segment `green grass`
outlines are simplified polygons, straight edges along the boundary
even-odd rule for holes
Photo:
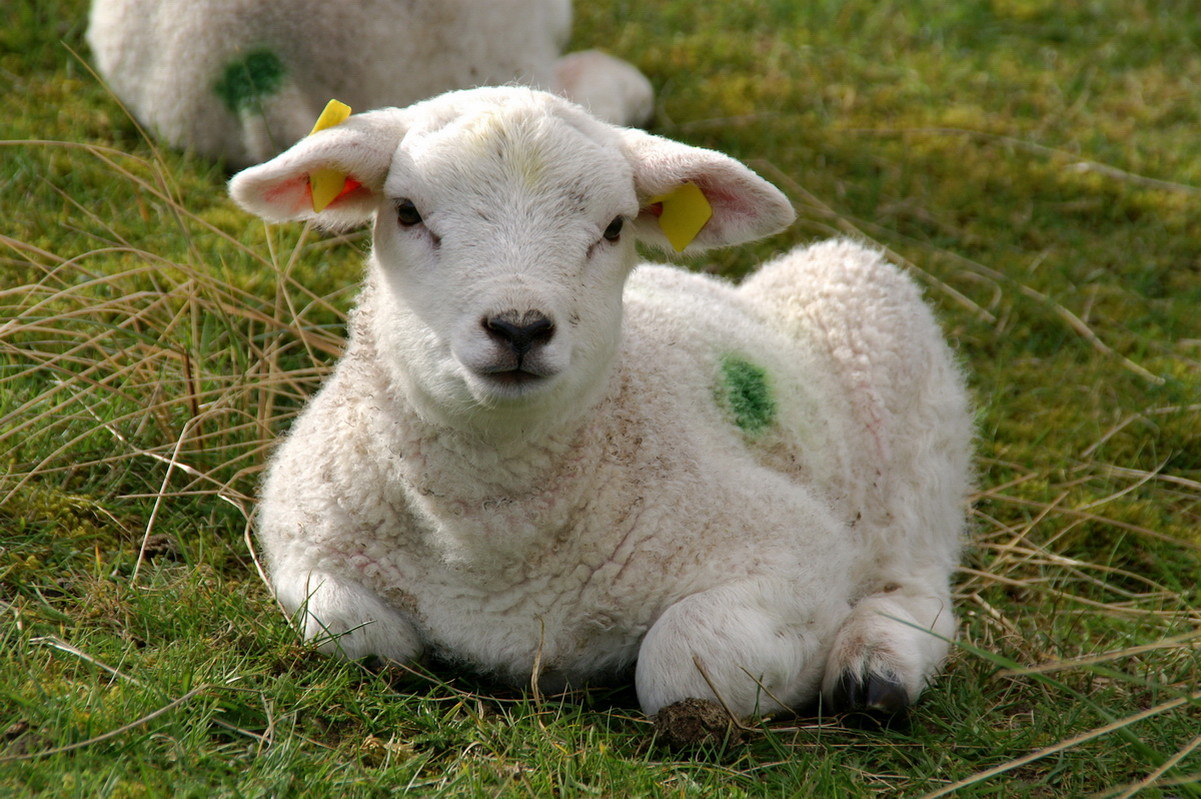
[[[655,132],[743,157],[793,197],[801,218],[789,233],[694,264],[736,277],[775,250],[838,232],[872,238],[915,269],[961,355],[978,402],[980,483],[970,549],[957,585],[962,644],[905,729],[857,730],[830,719],[772,720],[742,746],[680,754],[657,748],[629,690],[534,698],[456,675],[371,671],[318,656],[296,640],[259,578],[246,530],[264,454],[336,357],[366,238],[320,238],[295,227],[267,228],[230,205],[220,167],[151,145],[84,66],[85,2],[16,0],[0,39],[0,460],[0,796],[389,796],[398,793],[495,796],[754,796],[1177,797],[1201,795],[1201,534],[1201,18],[1188,3],[1148,0],[780,0],[577,4],[576,47],[602,43],[646,70],[659,91]]]

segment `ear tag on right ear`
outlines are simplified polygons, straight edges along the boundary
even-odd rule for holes
[[[309,182],[313,212],[320,212],[342,194],[349,179],[345,174],[333,169],[319,168],[309,174]],[[340,124],[348,118],[351,113],[351,107],[332,98],[319,116],[309,135]]]
[[[696,184],[690,182],[683,184],[666,194],[650,199],[651,205],[660,205],[659,221],[661,229],[674,249],[681,253],[696,237],[712,216],[712,207],[702,191]]]

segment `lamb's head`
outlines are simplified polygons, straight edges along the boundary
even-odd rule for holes
[[[386,109],[354,116],[343,124],[308,137],[276,158],[233,177],[230,191],[242,206],[270,220],[314,218],[331,227],[375,218],[372,270],[378,296],[370,323],[398,382],[422,411],[451,421],[466,418],[552,416],[587,407],[603,386],[621,342],[622,284],[636,261],[635,240],[667,248],[663,218],[676,211],[670,208],[682,185],[703,196],[712,216],[695,220],[700,232],[672,233],[672,245],[692,251],[753,239],[779,230],[793,219],[793,210],[780,192],[733,159],[637,131],[609,126],[557,96],[519,87],[457,91],[405,109]],[[343,192],[319,212],[313,209],[310,178],[323,169],[347,177]]]

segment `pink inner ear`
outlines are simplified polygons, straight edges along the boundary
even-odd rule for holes
[[[302,216],[311,211],[312,205],[312,189],[306,174],[276,184],[263,193],[263,200],[283,216]],[[369,198],[371,193],[362,183],[351,177],[347,177],[341,190],[327,208],[332,208],[349,197],[356,199]]]
[[[311,188],[309,187],[307,175],[302,175],[276,184],[263,192],[263,199],[266,204],[277,209],[282,215],[293,216],[302,214],[306,209],[311,208]]]
[[[323,210],[334,208],[350,195],[356,198],[369,198],[371,194],[370,190],[365,189],[362,183],[352,177],[347,176],[340,191]],[[312,186],[306,177],[304,188],[308,207],[312,207]]]
[[[716,216],[719,208],[723,214],[732,214],[738,216],[749,216],[755,214],[752,204],[748,202],[737,192],[724,189],[718,183],[717,185],[702,181],[696,181],[697,185],[701,188],[706,198],[714,209]]]
[[[714,184],[702,179],[694,179],[690,182],[695,183],[702,191],[714,210],[714,215],[753,216],[755,212],[753,204],[749,202],[738,192],[721,188],[719,184]],[[657,218],[663,214],[662,203],[653,203],[642,207],[639,212]]]

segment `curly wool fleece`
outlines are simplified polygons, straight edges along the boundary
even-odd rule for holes
[[[407,663],[429,652],[520,684],[535,674],[546,688],[624,674],[631,668],[646,713],[689,699],[717,700],[742,717],[797,705],[821,692],[836,706],[896,710],[915,700],[942,661],[954,628],[948,581],[957,561],[970,477],[971,418],[961,375],[915,283],[875,252],[845,240],[798,249],[767,264],[740,286],[666,266],[639,264],[635,241],[668,248],[661,219],[680,185],[699,187],[712,212],[686,247],[692,252],[775,233],[793,218],[791,206],[775,188],[727,156],[600,122],[560,98],[518,88],[455,92],[412,107],[360,114],[233,178],[231,193],[245,208],[273,220],[310,218],[334,225],[375,218],[374,244],[345,355],[274,456],[263,490],[259,530],[277,597],[321,648],[353,657],[375,654]],[[349,188],[320,213],[312,210],[308,179],[318,169],[347,175]]]

